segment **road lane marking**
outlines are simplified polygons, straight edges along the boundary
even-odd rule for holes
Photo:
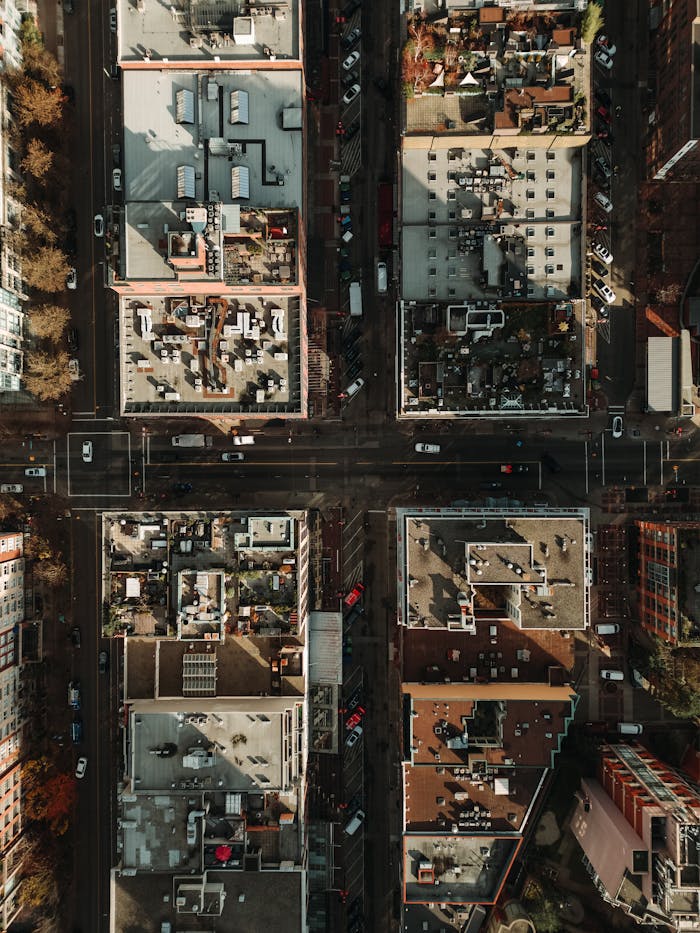
[[[584,455],[585,483],[585,491],[587,495],[589,492],[589,472],[588,449],[588,441],[584,441]]]

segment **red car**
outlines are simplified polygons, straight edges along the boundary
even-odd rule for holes
[[[344,597],[344,604],[347,608],[353,606],[360,598],[365,589],[364,585],[361,583],[357,583],[349,593]]]
[[[611,124],[611,115],[609,111],[602,105],[597,109],[597,113],[606,123]]]
[[[355,712],[351,715],[350,715],[345,724],[346,730],[350,731],[351,730],[361,723],[365,711],[364,707],[358,706]]]

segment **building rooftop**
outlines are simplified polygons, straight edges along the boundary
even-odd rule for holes
[[[217,933],[265,933],[278,927],[282,911],[289,930],[300,930],[305,912],[305,879],[300,871],[276,872],[272,882],[270,874],[252,871],[224,872],[208,871],[205,877],[210,885],[223,885],[223,906],[215,921]],[[152,933],[162,922],[171,922],[173,930],[186,928],[195,932],[208,933],[212,928],[212,916],[183,915],[176,907],[178,880],[171,875],[152,873],[124,876],[117,872],[114,878],[115,933]],[[270,897],[270,885],[274,884],[275,897]],[[199,881],[198,875],[187,879],[190,883]]]
[[[244,62],[261,62],[271,67],[275,61],[299,59],[299,0],[270,0],[264,3],[244,0],[173,0],[167,5],[140,0],[117,0],[118,16],[119,58],[122,64],[166,61],[196,63],[200,66],[222,67],[219,62],[234,65]]]
[[[496,149],[434,146],[428,138],[422,147],[404,147],[402,158],[403,197],[401,222],[402,254],[407,259],[402,268],[402,297],[406,300],[435,299],[452,303],[501,299],[566,300],[582,297],[582,261],[581,214],[583,162],[580,148],[546,149],[525,146]],[[426,294],[426,282],[433,292]]]
[[[404,900],[408,903],[423,903],[439,901],[448,904],[469,903],[492,903],[496,899],[520,845],[520,837],[463,837],[439,834],[425,836],[408,834],[403,838],[404,888]]]
[[[297,298],[263,299],[251,296],[249,300],[194,295],[184,299],[153,296],[121,301],[120,326],[123,351],[120,356],[122,411],[128,414],[193,414],[199,412],[291,412],[300,410],[301,402],[299,303]]]
[[[516,510],[478,509],[444,509],[413,514],[408,510],[400,510],[400,567],[399,622],[409,627],[432,628],[476,633],[476,622],[487,617],[495,628],[494,638],[498,641],[498,617],[511,621],[523,629],[567,630],[587,628],[589,616],[589,589],[588,515],[585,509],[544,509],[537,513]]]
[[[408,91],[404,101],[403,123],[408,134],[428,133],[462,135],[498,133],[503,135],[532,134],[573,138],[569,145],[584,145],[590,128],[585,98],[590,85],[589,56],[579,43],[579,15],[567,13],[544,16],[538,12],[491,10],[449,10],[446,17],[434,21],[419,20],[417,14],[408,20],[408,41],[402,54],[402,80]]]

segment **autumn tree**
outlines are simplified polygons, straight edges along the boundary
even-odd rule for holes
[[[23,206],[22,213],[22,223],[25,228],[32,236],[36,241],[44,243],[49,246],[55,245],[57,238],[57,234],[49,214],[37,205],[33,203],[27,203]]]
[[[35,564],[33,569],[35,579],[43,583],[52,588],[58,588],[65,584],[68,578],[68,573],[66,565],[61,560],[42,560]]]
[[[0,522],[4,521],[13,515],[15,515],[23,511],[23,507],[17,500],[10,496],[4,494],[0,496]]]
[[[71,378],[68,369],[69,357],[65,351],[49,354],[39,351],[31,351],[27,354],[25,362],[24,383],[27,390],[41,401],[56,400],[69,392],[71,385]]]
[[[45,246],[39,248],[34,255],[31,262],[25,264],[23,268],[23,275],[29,285],[40,291],[48,293],[54,293],[65,289],[66,279],[70,268],[65,254],[59,249],[54,246]]]
[[[604,27],[604,20],[602,7],[595,2],[590,2],[587,7],[582,17],[581,30],[582,39],[588,44],[592,43],[596,34]]]
[[[70,314],[67,308],[52,304],[42,304],[30,310],[29,321],[32,333],[39,338],[45,338],[55,342],[59,341],[63,335],[70,320]]]
[[[39,534],[32,533],[25,539],[24,548],[25,556],[31,559],[40,560],[47,560],[54,557],[54,553],[52,547],[47,538]]]
[[[60,85],[62,78],[61,68],[55,57],[41,44],[34,42],[25,42],[22,46],[22,66],[24,73],[36,78],[43,82],[51,88]]]
[[[22,770],[22,784],[25,795],[25,814],[31,820],[44,821],[52,833],[59,836],[64,834],[68,827],[70,816],[77,801],[77,792],[76,779],[72,773],[58,771],[55,765],[45,755],[38,759],[31,759],[26,762]]]
[[[38,180],[45,180],[45,177],[52,167],[54,159],[53,152],[39,139],[33,138],[28,141],[25,155],[21,162],[21,167],[23,171],[31,175]]]
[[[25,128],[33,124],[45,127],[55,126],[62,120],[65,97],[60,87],[47,87],[37,80],[27,77],[23,77],[16,83],[13,93],[13,106],[15,115],[20,126]]]

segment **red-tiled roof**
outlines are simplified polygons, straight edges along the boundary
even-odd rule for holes
[[[574,29],[569,28],[565,29],[555,29],[552,33],[552,38],[555,43],[560,46],[569,46],[573,45],[575,34]]]
[[[505,22],[505,10],[501,7],[481,7],[479,10],[479,23],[481,24]]]

